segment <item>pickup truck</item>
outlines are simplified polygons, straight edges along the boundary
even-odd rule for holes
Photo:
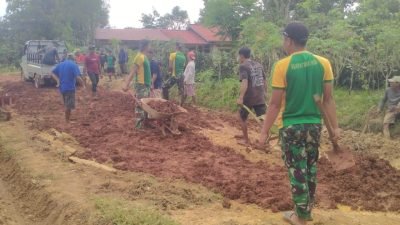
[[[23,54],[20,66],[21,66],[21,76],[22,80],[27,81],[33,81],[36,88],[40,88],[46,84],[55,84],[55,82],[51,76],[52,71],[57,64],[51,65],[47,65],[43,63],[43,59],[45,54],[48,49],[56,48],[58,53],[59,59],[60,60],[64,52],[68,52],[64,41],[60,41],[52,40],[31,40],[26,42],[24,49],[24,54]],[[82,66],[79,66],[81,73],[82,71]]]

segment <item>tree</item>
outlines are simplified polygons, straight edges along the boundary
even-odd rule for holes
[[[158,10],[153,9],[153,12],[149,14],[142,14],[142,17],[140,21],[142,22],[144,28],[159,28],[175,30],[181,30],[186,28],[189,24],[190,23],[187,11],[183,10],[181,10],[179,6],[175,6],[170,13],[165,14],[164,16],[160,16],[160,14],[156,11]]]
[[[273,23],[265,21],[261,16],[253,16],[244,21],[242,24],[243,29],[241,33],[241,38],[239,42],[240,46],[247,46],[251,48],[253,53],[253,57],[263,65],[266,70],[267,74],[272,70],[272,66],[282,55],[282,38],[280,34],[280,28]],[[254,29],[255,26],[258,29]]]
[[[74,46],[78,46],[87,45],[92,42],[96,28],[108,25],[108,6],[106,0],[87,0],[83,1],[61,0],[7,0],[7,7],[6,14],[0,22],[0,48],[8,53],[6,61],[2,52],[0,55],[0,63],[7,61],[16,62],[21,54],[24,44],[27,40],[40,39],[55,39],[64,40]]]
[[[144,28],[158,28],[159,24],[160,15],[157,10],[153,9],[153,12],[149,14],[142,14],[141,23],[142,23]]]
[[[233,40],[237,40],[239,36],[242,29],[241,22],[245,20],[253,14],[259,12],[258,1],[256,0],[209,0],[205,2],[205,8],[202,14],[201,22],[202,20],[206,25],[214,27],[218,27],[220,31],[223,36],[229,37]]]

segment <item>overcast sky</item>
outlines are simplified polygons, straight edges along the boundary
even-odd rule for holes
[[[109,21],[111,26],[116,28],[135,27],[141,27],[141,23],[140,20],[142,13],[151,13],[155,8],[162,16],[166,13],[171,11],[174,6],[180,6],[182,9],[187,11],[189,15],[190,21],[192,23],[197,21],[199,17],[200,10],[204,7],[203,0],[137,0],[109,0],[110,4],[110,17]],[[0,0],[0,16],[3,16],[5,14],[6,4],[6,0]]]

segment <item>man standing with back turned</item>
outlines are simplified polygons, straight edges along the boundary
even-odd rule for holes
[[[82,85],[85,90],[86,88],[85,84],[81,77],[79,68],[77,64],[73,61],[74,59],[72,55],[68,55],[66,60],[56,66],[52,72],[53,79],[57,82],[57,86],[62,94],[65,107],[65,119],[68,124],[70,121],[71,112],[75,107],[75,100],[76,80]]]
[[[162,88],[163,93],[163,97],[167,100],[169,99],[169,89],[173,87],[176,83],[177,84],[179,92],[179,94],[181,98],[181,105],[183,104],[184,98],[184,77],[183,75],[186,63],[186,58],[184,54],[182,52],[182,46],[178,43],[176,43],[176,50],[175,52],[170,54],[169,63],[169,72],[171,73],[171,77],[164,83]]]
[[[264,145],[271,128],[276,119],[280,130],[280,137],[282,152],[282,157],[289,173],[289,177],[295,210],[284,213],[284,220],[293,225],[303,225],[312,220],[311,213],[316,189],[317,163],[319,152],[321,129],[321,113],[313,99],[314,95],[323,96],[323,106],[334,131],[334,138],[338,139],[340,134],[336,114],[336,106],[333,96],[333,73],[330,63],[327,59],[313,54],[305,50],[309,34],[308,30],[302,23],[294,22],[286,26],[283,33],[285,51],[289,56],[277,62],[273,71],[272,86],[273,90],[269,108],[265,120],[259,142]]]
[[[135,78],[134,90],[135,90],[136,99],[140,101],[140,99],[144,98],[148,98],[150,95],[150,88],[152,83],[151,70],[150,63],[147,56],[149,54],[150,46],[150,42],[147,40],[143,40],[140,47],[140,52],[136,56],[134,60],[134,64],[129,76],[127,78],[125,87],[122,89],[126,92],[129,91],[129,87],[133,79]],[[141,107],[139,102],[135,102],[135,117],[136,121],[135,128],[140,130],[144,128],[145,121],[147,116],[145,112]]]

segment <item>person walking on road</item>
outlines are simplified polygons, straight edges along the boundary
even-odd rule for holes
[[[190,51],[188,54],[188,57],[189,63],[188,63],[184,72],[184,98],[183,102],[184,104],[188,96],[192,98],[192,104],[196,104],[195,89],[195,62],[196,56],[194,51]]]
[[[127,68],[127,64],[129,60],[129,57],[127,51],[126,52],[125,48],[121,48],[118,56],[118,64],[119,62],[120,70],[122,75],[128,74]]]
[[[143,98],[147,98],[150,96],[151,76],[151,72],[150,63],[147,57],[148,51],[149,53],[150,43],[147,39],[141,42],[140,52],[136,56],[134,60],[134,64],[130,74],[127,78],[125,87],[122,90],[126,92],[129,91],[129,88],[133,79],[135,78],[134,87],[136,98],[137,101]],[[136,121],[135,126],[136,129],[143,129],[145,121],[147,116],[144,110],[140,107],[140,103],[136,101],[135,108],[135,117]]]
[[[97,97],[97,87],[100,80],[101,68],[101,63],[100,58],[95,52],[95,46],[91,46],[89,49],[89,53],[85,58],[85,65],[84,70],[88,75],[91,81],[92,85],[92,96],[95,100]]]
[[[242,145],[249,146],[250,142],[248,135],[247,118],[248,120],[249,110],[254,110],[257,117],[265,114],[266,110],[265,97],[266,91],[265,78],[265,74],[263,68],[261,64],[250,59],[251,51],[248,47],[244,47],[239,50],[239,57],[240,65],[239,69],[240,89],[240,94],[237,103],[241,107],[239,111],[239,117],[240,123],[242,130],[243,135],[239,135],[234,137],[241,139],[238,143]]]
[[[71,113],[74,108],[75,110],[75,93],[76,87],[75,85],[77,81],[82,85],[85,90],[86,88],[85,83],[82,79],[78,65],[74,61],[73,55],[68,55],[66,60],[56,66],[52,72],[52,77],[57,83],[57,87],[59,87],[60,92],[62,95],[65,107],[65,119],[68,124],[70,121]]]
[[[390,129],[390,125],[395,123],[396,119],[400,114],[400,76],[396,76],[388,80],[390,86],[386,91],[384,96],[380,103],[378,108],[378,112],[381,113],[382,112],[384,108],[386,103],[388,103],[388,108],[384,118],[383,125],[383,131],[385,138],[389,139],[391,138]]]
[[[311,212],[314,204],[317,181],[317,163],[319,152],[321,129],[321,114],[313,98],[316,94],[323,97],[323,106],[334,131],[334,138],[338,139],[340,134],[336,114],[336,106],[333,96],[333,74],[330,62],[322,57],[305,50],[309,35],[308,29],[301,23],[294,22],[287,25],[283,33],[283,46],[285,51],[289,56],[277,62],[273,68],[272,86],[273,90],[268,111],[266,115],[259,141],[259,145],[264,145],[269,135],[270,129],[276,120],[280,129],[279,133],[283,160],[288,170],[293,200],[295,207],[294,211],[284,212],[284,221],[296,225],[304,225],[312,219]]]
[[[184,54],[182,52],[182,47],[178,42],[176,45],[176,50],[175,52],[170,54],[169,61],[169,71],[171,74],[171,76],[168,80],[167,79],[163,85],[162,89],[163,93],[163,97],[167,100],[169,99],[169,89],[173,87],[176,83],[177,84],[179,92],[179,94],[181,98],[181,105],[183,104],[184,96],[184,79],[183,75],[186,63],[186,58]]]
[[[114,55],[113,55],[111,50],[108,50],[107,52],[106,59],[107,69],[107,73],[109,77],[109,81],[111,82],[112,80],[112,76],[114,76],[116,80],[117,78],[115,71],[115,65],[116,59]]]

